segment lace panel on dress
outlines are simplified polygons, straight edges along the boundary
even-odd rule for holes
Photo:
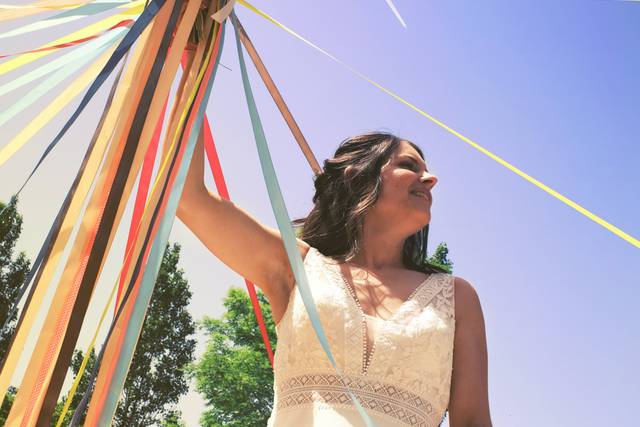
[[[433,405],[423,397],[411,392],[396,385],[375,381],[360,377],[342,376],[342,379],[336,375],[319,373],[302,375],[289,378],[278,387],[279,401],[276,409],[282,410],[303,405],[316,403],[325,404],[329,407],[342,406],[354,406],[347,392],[345,386],[349,387],[365,409],[373,411],[396,419],[410,426],[429,427],[437,425],[439,418]]]

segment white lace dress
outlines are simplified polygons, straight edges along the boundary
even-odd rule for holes
[[[453,275],[445,274],[431,274],[389,319],[378,322],[371,352],[366,352],[366,330],[363,326],[363,313],[350,287],[346,283],[337,262],[311,247],[304,262],[313,296],[334,357],[343,375],[342,380],[338,377],[318,341],[297,288],[292,293],[285,313],[277,328],[278,344],[274,362],[274,408],[268,423],[270,427],[309,426],[338,427],[365,426],[341,381],[346,383],[378,427],[405,426],[438,427],[449,402],[455,324]]]

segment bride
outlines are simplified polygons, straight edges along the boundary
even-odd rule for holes
[[[277,331],[278,344],[274,362],[274,405],[268,426],[356,426],[365,425],[350,397],[350,390],[377,426],[438,426],[448,409],[450,427],[492,427],[488,402],[487,353],[483,314],[477,293],[467,281],[449,274],[426,260],[428,226],[431,218],[432,190],[438,179],[429,172],[420,147],[388,133],[370,133],[345,139],[315,180],[314,208],[302,222],[302,233],[297,242],[316,305],[333,354],[342,375],[338,376],[319,344],[297,288],[279,232],[261,224],[236,205],[208,192],[204,184],[204,154],[202,138],[196,148],[178,210],[178,216],[212,253],[232,269],[261,288],[269,301]]]

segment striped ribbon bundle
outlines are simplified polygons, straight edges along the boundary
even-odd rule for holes
[[[10,72],[56,50],[80,46],[83,51],[69,53],[0,89],[7,92],[58,69],[60,75],[68,76],[84,65],[72,60],[84,53],[85,62],[95,61],[90,69],[74,91],[67,90],[56,103],[65,105],[84,89],[88,89],[79,106],[47,148],[30,176],[35,172],[117,65],[128,53],[127,64],[114,84],[102,118],[79,171],[25,284],[30,286],[25,306],[20,314],[19,324],[0,374],[0,387],[4,396],[27,336],[31,330],[64,249],[69,243],[73,244],[37,343],[7,421],[8,425],[33,425],[47,423],[59,394],[90,298],[141,165],[142,171],[121,272],[98,325],[99,329],[116,291],[118,302],[114,319],[100,354],[93,393],[84,397],[83,404],[88,404],[87,425],[104,425],[110,423],[130,363],[153,289],[197,136],[201,129],[222,47],[224,25],[210,20],[203,20],[199,1],[155,0],[145,6],[139,2],[132,2],[133,7],[40,48],[20,54],[0,65],[0,73]],[[194,28],[203,37],[191,51],[192,59],[185,64],[179,92],[167,121],[162,161],[149,195],[149,185],[163,125],[170,88]],[[0,159],[5,162],[41,128],[40,124],[24,131],[0,152]],[[113,31],[121,27],[122,16],[135,8],[140,15],[126,35]],[[258,313],[269,358],[272,354],[262,316]],[[85,359],[69,393],[69,402],[84,371]],[[74,241],[70,242],[70,231],[78,220],[81,226]],[[214,1],[206,13],[211,14],[224,5]],[[208,138],[208,154],[215,157],[213,139]],[[52,118],[52,111],[48,106],[41,121]],[[248,283],[256,307],[257,297],[252,284]],[[217,186],[224,186],[221,173],[217,173]],[[90,346],[95,345],[97,330]],[[104,50],[108,54],[95,59]],[[58,422],[64,418],[68,404]],[[5,111],[2,119],[13,112]],[[92,48],[93,56],[85,55]]]

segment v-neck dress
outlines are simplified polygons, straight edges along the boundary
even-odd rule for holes
[[[378,427],[396,427],[405,426],[438,427],[448,406],[451,381],[455,324],[453,275],[441,273],[430,274],[389,319],[377,321],[375,337],[371,352],[367,353],[367,332],[361,308],[355,295],[342,274],[338,263],[312,247],[305,257],[304,264],[312,294],[333,355],[342,375],[338,376],[319,343],[297,288],[293,290],[284,315],[276,329],[278,341],[274,362],[274,404],[268,427],[303,426],[332,427],[365,426],[347,391],[348,387]]]

